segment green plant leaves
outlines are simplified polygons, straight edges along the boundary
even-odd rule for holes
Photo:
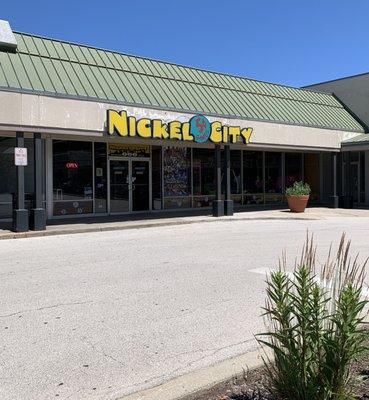
[[[300,261],[292,275],[285,272],[282,268],[272,273],[267,282],[267,299],[264,314],[267,318],[268,330],[260,336],[259,343],[271,349],[274,356],[274,362],[266,362],[266,367],[269,374],[272,387],[280,398],[290,400],[344,400],[351,399],[351,384],[348,366],[365,350],[364,342],[368,339],[368,332],[363,327],[363,311],[368,302],[362,299],[363,272],[365,265],[359,266],[356,259],[351,264],[348,257],[350,243],[346,243],[343,235],[335,262],[328,259],[320,279],[315,276],[315,258],[316,250],[311,239],[307,238]]]
[[[300,181],[298,182],[294,182],[293,186],[291,187],[286,188],[285,193],[285,195],[290,196],[295,196],[310,195],[311,191],[310,185],[307,183],[302,182],[304,181]]]

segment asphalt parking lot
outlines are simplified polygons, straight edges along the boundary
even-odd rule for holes
[[[353,252],[359,251],[361,260],[369,256],[369,218],[348,217],[323,220],[257,220],[204,222],[187,225],[154,227],[121,231],[101,232],[0,241],[0,323],[1,337],[0,398],[4,400],[65,399],[116,399],[127,394],[159,384],[171,378],[254,349],[256,345],[253,335],[263,328],[260,309],[264,300],[265,268],[275,268],[282,250],[286,249],[290,266],[301,247],[308,228],[319,246],[318,259],[322,262],[331,242],[337,243],[343,230],[353,241]]]

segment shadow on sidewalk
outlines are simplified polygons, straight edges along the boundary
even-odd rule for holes
[[[108,216],[104,215],[100,216],[99,215],[51,219],[47,220],[47,226],[73,225],[82,224],[99,224],[117,222],[154,220],[165,219],[170,219],[203,216],[212,216],[212,210],[208,208],[205,209],[176,210],[168,211],[136,213],[121,215],[112,215]],[[243,213],[259,211],[276,210],[283,210],[286,208],[282,206],[262,206],[258,205],[256,206],[249,206],[246,208],[241,206],[237,207],[236,205],[234,211],[238,213]],[[10,231],[12,227],[12,221],[0,221],[0,230]]]

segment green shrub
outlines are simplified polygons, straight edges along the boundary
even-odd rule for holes
[[[288,196],[293,196],[308,195],[311,193],[311,189],[309,184],[301,181],[297,182],[294,182],[293,186],[286,188],[285,193]]]
[[[362,299],[362,294],[365,264],[359,265],[356,258],[352,263],[349,258],[350,242],[346,243],[344,234],[336,257],[332,262],[329,255],[319,279],[315,273],[316,262],[315,258],[316,250],[311,239],[307,238],[300,261],[292,274],[285,272],[286,261],[281,263],[278,271],[272,273],[267,282],[267,302],[264,308],[268,329],[258,341],[271,349],[275,360],[264,359],[270,378],[271,388],[278,397],[284,400],[346,400],[351,399],[352,384],[349,372],[350,364],[365,350],[364,343],[368,338],[368,332],[364,329],[363,312],[368,301]]]

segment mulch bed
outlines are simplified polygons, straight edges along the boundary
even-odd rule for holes
[[[216,386],[195,398],[197,400],[279,400],[269,392],[268,387],[267,375],[264,368],[258,369],[246,372],[242,376]],[[355,378],[355,399],[360,400],[369,400],[369,350],[361,359],[352,366],[352,373]]]

